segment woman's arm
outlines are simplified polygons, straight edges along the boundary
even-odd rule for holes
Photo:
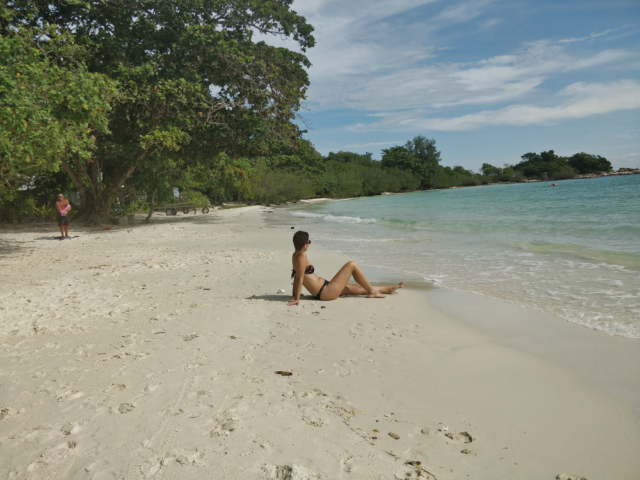
[[[306,255],[300,255],[296,260],[295,265],[295,269],[296,273],[294,278],[292,295],[293,293],[294,300],[288,303],[287,306],[298,305],[301,293],[305,273],[306,263]]]

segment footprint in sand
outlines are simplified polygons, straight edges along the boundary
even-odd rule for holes
[[[61,432],[64,436],[68,436],[75,433],[79,432],[81,429],[77,424],[73,423],[68,423],[61,428]]]
[[[259,468],[259,472],[266,478],[280,480],[308,480],[310,477],[309,473],[301,466],[297,465],[274,465],[266,464]]]
[[[409,480],[410,479],[430,479],[433,477],[427,474],[418,466],[412,468],[410,467],[403,467],[395,473],[395,478],[404,480],[405,479]]]
[[[231,434],[237,427],[237,419],[230,417],[226,417],[215,421],[215,425],[213,429],[209,430],[209,436],[213,437],[222,436],[227,436]]]
[[[0,420],[4,420],[7,419],[24,411],[24,409],[18,410],[14,409],[10,407],[4,407],[0,409]]]
[[[184,341],[191,341],[199,337],[201,335],[197,332],[193,332],[193,333],[185,335],[181,335],[181,339]]]
[[[354,324],[352,328],[350,329],[349,334],[354,338],[358,338],[362,333],[361,324]]]
[[[321,427],[324,425],[324,421],[322,418],[315,416],[303,416],[303,421],[309,425],[315,427]]]
[[[475,439],[467,432],[454,433],[452,432],[447,432],[443,434],[445,435],[444,436],[451,440],[452,440],[457,443],[470,443],[474,441]]]
[[[112,389],[116,389],[121,391],[126,389],[127,388],[126,385],[122,384],[110,384],[104,391],[105,393],[111,391]]]
[[[129,412],[133,410],[135,407],[135,405],[130,403],[122,403],[117,409],[120,414],[124,414]]]

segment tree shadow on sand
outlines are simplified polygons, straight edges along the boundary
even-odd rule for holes
[[[263,300],[275,302],[289,302],[293,298],[289,295],[283,294],[275,294],[271,295],[253,295],[245,299],[252,300]],[[303,296],[300,300],[304,300]]]
[[[6,258],[18,254],[22,254],[25,250],[24,246],[21,245],[27,242],[23,242],[14,240],[9,240],[5,238],[0,238],[0,257]]]

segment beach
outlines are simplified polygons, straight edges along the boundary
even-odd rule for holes
[[[207,215],[154,216],[154,223],[107,231],[71,226],[72,241],[45,240],[56,234],[56,225],[34,224],[1,227],[1,398],[0,479],[255,478],[293,480],[324,478],[551,479],[556,478],[631,479],[640,477],[640,339],[611,335],[523,307],[444,288],[420,288],[412,284],[383,300],[356,297],[321,303],[306,295],[298,307],[290,307],[291,233],[268,225],[264,206],[217,210]],[[350,258],[313,244],[308,255],[320,276],[330,277]],[[397,273],[368,267],[372,281],[401,281]]]

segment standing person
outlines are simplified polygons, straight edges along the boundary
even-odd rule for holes
[[[58,200],[56,203],[56,208],[58,212],[57,218],[60,231],[62,238],[69,238],[68,231],[69,222],[67,215],[70,210],[71,210],[71,206],[68,200],[64,198],[64,196],[61,192],[58,196]]]

